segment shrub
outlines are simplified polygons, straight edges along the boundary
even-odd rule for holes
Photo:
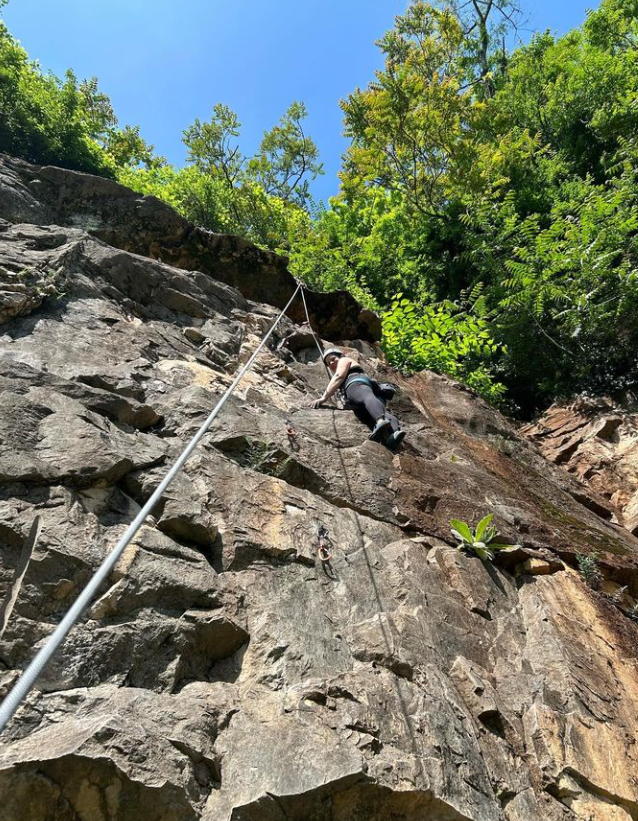
[[[447,375],[463,382],[488,401],[497,405],[501,403],[505,390],[504,386],[498,382],[487,363],[499,349],[491,334],[489,325],[490,315],[485,311],[480,288],[474,288],[469,301],[464,300],[459,304],[449,302],[420,306],[398,294],[389,311],[382,314],[383,328],[383,348],[391,364],[407,373],[428,369]]]

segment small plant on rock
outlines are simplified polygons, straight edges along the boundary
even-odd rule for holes
[[[60,287],[63,281],[63,269],[48,269],[41,270],[37,268],[24,268],[17,273],[17,278],[19,282],[32,288],[36,295],[42,299],[49,297],[56,299],[61,298],[64,294]]]
[[[590,554],[577,554],[576,559],[578,566],[578,571],[585,583],[593,590],[598,590],[601,586],[603,580],[603,576],[598,566],[598,553],[592,553]]]
[[[246,448],[243,454],[243,462],[245,466],[253,470],[264,473],[267,472],[267,468],[271,457],[271,448],[265,443],[255,440],[249,440]]]
[[[638,603],[635,603],[627,612],[627,616],[633,621],[638,623]]]
[[[472,552],[483,560],[493,561],[496,551],[518,546],[497,542],[497,529],[491,524],[494,514],[487,514],[477,525],[474,532],[466,522],[454,518],[450,522],[452,533],[460,542],[457,548],[464,551]]]

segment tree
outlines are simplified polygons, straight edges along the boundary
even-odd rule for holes
[[[279,122],[269,131],[265,132],[256,155],[250,159],[241,152],[237,143],[241,126],[236,114],[221,102],[215,105],[209,122],[203,123],[198,119],[184,131],[184,142],[188,149],[188,160],[204,173],[223,179],[230,189],[238,188],[246,184],[258,184],[268,196],[276,197],[284,201],[306,207],[310,200],[309,181],[324,172],[318,158],[318,150],[313,140],[305,134],[302,122],[308,115],[304,103],[293,102]]]
[[[517,33],[525,18],[521,8],[515,0],[453,0],[444,4],[453,10],[463,29],[465,50],[467,55],[466,64],[476,80],[474,84],[481,99],[494,96],[496,87],[493,74],[498,70],[503,74],[507,61],[507,55],[505,43],[506,35],[512,30]]]
[[[293,102],[279,122],[269,131],[265,132],[257,154],[248,164],[247,175],[262,186],[268,195],[275,196],[286,202],[294,203],[306,208],[310,200],[309,181],[323,173],[323,167],[318,159],[319,155],[317,147],[313,140],[305,134],[302,122],[308,115],[304,103]]]
[[[108,96],[99,90],[97,79],[79,81],[73,71],[68,70],[62,80],[49,73],[44,73],[37,62],[29,60],[27,53],[10,34],[5,24],[0,19],[0,150],[41,164],[54,164],[73,169],[114,177],[119,162],[134,163],[152,161],[152,147],[142,142],[138,128],[126,127],[120,130]],[[6,4],[0,1],[0,10]]]
[[[230,213],[230,220],[224,223],[224,229],[247,236],[258,244],[271,249],[288,250],[287,221],[295,208],[306,208],[310,206],[309,179],[314,179],[322,170],[316,145],[304,132],[301,121],[308,115],[303,103],[294,102],[273,130],[265,132],[257,154],[251,158],[241,152],[238,142],[241,127],[237,115],[224,104],[215,104],[210,121],[203,123],[198,119],[184,133],[184,141],[188,149],[188,160],[197,171],[208,178],[211,184],[192,186],[198,193],[189,201],[196,204],[200,224],[208,224],[212,221],[202,213],[203,202],[200,195],[204,190],[210,195],[215,189]],[[193,208],[188,206],[187,210],[192,219]],[[212,211],[219,212],[218,208],[209,203]],[[189,175],[190,184],[195,181]]]
[[[396,26],[377,43],[385,56],[385,69],[377,72],[375,81],[364,90],[358,89],[342,103],[346,133],[353,141],[346,154],[342,178],[346,195],[358,196],[363,188],[370,185],[399,191],[415,211],[425,216],[440,216],[447,197],[447,174],[451,162],[464,143],[464,133],[471,107],[471,96],[462,90],[465,73],[460,61],[463,32],[458,20],[449,9],[442,11],[418,1],[402,16],[396,18]]]
[[[106,152],[120,172],[126,168],[144,166],[148,168],[158,167],[166,164],[165,158],[156,156],[154,152],[154,146],[150,145],[141,137],[139,126],[126,126],[122,129],[113,129],[104,136],[103,144]]]
[[[183,133],[183,141],[188,149],[188,161],[192,163],[202,172],[214,177],[221,177],[230,188],[240,181],[245,161],[235,141],[239,135],[241,126],[235,113],[224,104],[219,103],[214,106],[210,121],[202,123],[198,118]]]

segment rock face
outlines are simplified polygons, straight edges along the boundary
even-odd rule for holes
[[[604,579],[638,599],[638,540],[574,479],[546,461],[505,419],[457,383],[427,372],[402,380],[377,358],[378,324],[344,295],[311,295],[313,321],[325,340],[342,340],[369,372],[400,383],[394,409],[410,433],[398,456],[367,440],[367,432],[347,410],[307,408],[325,384],[325,372],[296,305],[138,536],[0,740],[0,821],[568,821],[635,821],[638,817],[638,728],[637,627],[619,597],[589,590],[576,570],[576,555],[596,552]],[[243,242],[198,231],[161,204],[102,179],[5,159],[0,170],[0,591],[9,590],[35,515],[43,525],[0,646],[0,687],[6,692],[150,494],[272,322],[294,285],[283,261]],[[491,566],[457,551],[448,526],[452,517],[475,521],[492,511],[504,539],[522,545]],[[329,567],[317,557],[319,527],[327,528],[332,547]]]
[[[239,289],[246,298],[283,308],[294,291],[296,281],[287,270],[285,258],[257,248],[241,238],[215,234],[195,227],[155,197],[142,197],[110,180],[52,167],[38,167],[0,155],[0,216],[13,223],[31,223],[71,227],[98,238],[113,247],[169,263],[176,267],[209,272],[217,280]],[[376,315],[360,307],[348,292],[343,291],[330,294],[308,293],[308,305],[312,320],[321,327],[325,339],[363,339],[374,342],[380,338],[380,321]],[[289,314],[294,321],[302,321],[305,316],[301,303],[297,301]]]
[[[538,420],[522,429],[522,433],[536,443],[546,458],[564,469],[579,480],[589,493],[597,496],[599,504],[609,509],[609,516],[626,528],[634,535],[638,535],[638,413],[634,402],[620,404],[608,398],[580,397],[570,404],[555,404]]]

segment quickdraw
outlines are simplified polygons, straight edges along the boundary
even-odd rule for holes
[[[331,550],[334,546],[326,528],[322,524],[318,531],[318,547],[317,551],[319,557],[322,562],[330,562],[332,557]]]
[[[289,446],[292,451],[297,452],[300,450],[299,435],[291,420],[286,418],[285,425],[285,430],[288,440]]]

